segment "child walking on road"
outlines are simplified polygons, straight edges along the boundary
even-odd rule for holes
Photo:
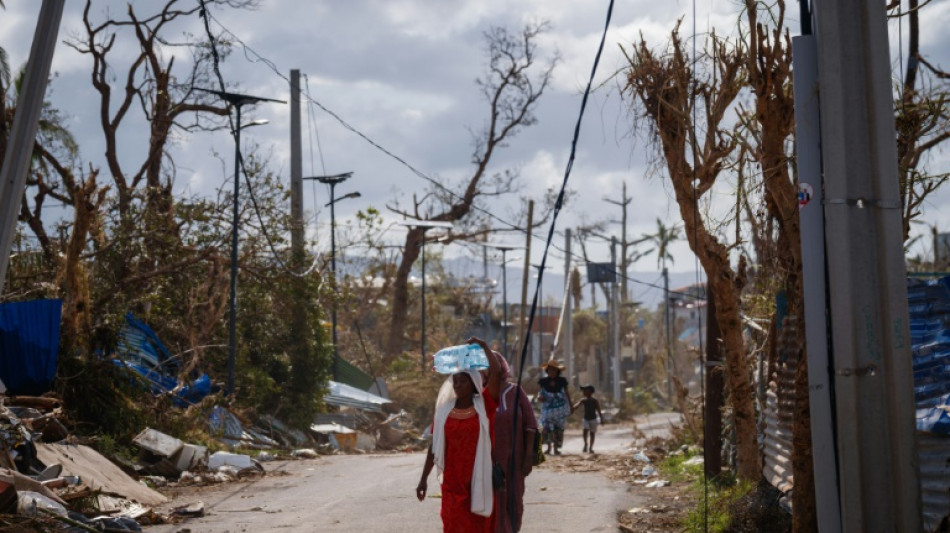
[[[574,410],[579,406],[584,405],[583,426],[584,452],[595,453],[593,449],[597,427],[598,426],[597,417],[599,414],[600,423],[603,424],[603,417],[599,402],[593,395],[596,389],[591,385],[581,386],[584,397],[577,402],[573,407]],[[588,443],[588,434],[589,436],[589,446]]]

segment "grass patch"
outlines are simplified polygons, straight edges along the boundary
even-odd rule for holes
[[[699,531],[720,532],[733,531],[733,513],[737,503],[744,498],[755,489],[755,484],[750,482],[727,480],[714,482],[710,481],[707,488],[708,492],[706,496],[701,478],[690,489],[697,494],[697,507],[687,515],[684,521],[684,528],[688,531]]]

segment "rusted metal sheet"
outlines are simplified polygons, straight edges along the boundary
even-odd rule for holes
[[[918,458],[920,469],[920,478],[924,528],[926,532],[936,530],[942,519],[950,514],[950,437],[925,433],[918,433]]]

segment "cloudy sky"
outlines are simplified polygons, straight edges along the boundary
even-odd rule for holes
[[[242,92],[287,100],[290,92],[285,78],[294,67],[306,76],[313,98],[426,174],[452,182],[471,173],[472,134],[485,124],[487,106],[474,82],[485,70],[483,31],[496,24],[516,30],[529,22],[548,21],[551,29],[538,43],[541,57],[561,56],[552,84],[537,109],[538,124],[522,132],[493,160],[492,171],[520,168],[523,195],[540,199],[544,190],[561,182],[582,94],[604,23],[608,1],[505,0],[262,0],[255,11],[214,10],[213,30],[227,29],[277,69],[238,48],[221,67],[224,78]],[[659,177],[651,175],[649,147],[631,131],[631,118],[611,77],[625,65],[617,43],[630,43],[640,35],[659,47],[678,18],[684,17],[684,31],[691,34],[693,3],[684,1],[618,0],[597,80],[600,86],[588,106],[570,185],[576,196],[559,219],[558,230],[588,221],[620,218],[620,209],[605,202],[604,197],[618,198],[622,182],[634,200],[627,232],[635,236],[655,230],[657,217],[673,223],[679,216],[671,194]],[[363,197],[337,204],[337,222],[345,225],[356,210],[371,205],[385,211],[386,203],[406,203],[429,188],[424,180],[347,130],[324,112],[314,108],[315,130],[304,115],[304,175],[354,171],[354,178],[337,188],[338,195],[357,189]],[[51,101],[68,116],[68,124],[80,140],[84,161],[101,164],[102,143],[95,113],[96,100],[89,83],[89,59],[61,44],[56,51]],[[233,139],[224,131],[183,137],[174,149],[180,192],[209,194],[227,182],[233,169],[211,155],[233,153]],[[36,0],[8,0],[0,16],[0,46],[6,47],[15,68],[26,60],[40,2]],[[288,175],[289,105],[263,104],[248,113],[247,119],[268,119],[271,124],[246,130],[245,135],[273,154],[274,162]],[[740,12],[737,3],[704,1],[695,6],[698,31],[732,32]],[[928,8],[921,45],[939,49],[944,35],[929,29],[948,26],[950,3],[942,1]],[[313,217],[311,232],[326,235],[329,213],[324,211],[328,190],[306,186],[305,206]],[[83,1],[69,0],[59,33],[62,40],[79,33]],[[674,247],[674,271],[692,271],[694,260],[683,242]],[[928,207],[927,219],[950,229],[950,215],[939,199]],[[100,1],[91,8],[100,21],[107,11],[124,11],[126,2]],[[205,38],[200,19],[196,16],[175,29]],[[514,200],[497,205],[497,214],[513,221]],[[128,131],[129,150],[142,150],[141,132]],[[634,266],[635,272],[656,270],[656,260],[651,256]],[[133,1],[136,11],[146,15],[158,1]],[[603,262],[609,259],[607,247],[593,248]],[[797,4],[792,2],[790,18],[797,17]],[[619,224],[612,224],[609,231],[619,236]],[[560,266],[564,259],[553,257],[548,261]],[[797,34],[799,24],[793,20],[789,27]],[[182,6],[198,0],[181,0]]]

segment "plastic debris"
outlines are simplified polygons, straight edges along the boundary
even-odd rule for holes
[[[665,487],[670,485],[670,480],[655,480],[645,484],[645,488],[654,488]]]
[[[305,448],[294,450],[291,454],[292,456],[300,458],[313,459],[319,457],[319,454],[314,450],[310,448]]]
[[[224,465],[229,465],[234,466],[240,469],[248,468],[254,465],[248,455],[240,454],[235,454],[227,452],[216,452],[209,457],[208,462],[208,469],[215,470]]]
[[[268,452],[264,451],[263,451],[258,454],[257,459],[259,461],[264,462],[268,462],[273,461],[277,458],[274,455]]]
[[[642,469],[641,474],[642,476],[646,477],[651,476],[656,474],[656,468],[651,465],[647,465]]]
[[[61,504],[39,493],[30,491],[18,491],[17,514],[23,516],[34,517],[42,515],[41,509],[45,511],[54,513],[65,518],[68,513],[67,509]]]
[[[200,501],[178,507],[174,509],[176,515],[188,517],[200,517],[204,515],[205,509],[204,503]]]
[[[683,462],[683,465],[691,466],[696,465],[700,465],[704,464],[704,457],[699,455],[693,457]]]
[[[638,452],[633,455],[633,459],[637,461],[647,463],[651,463],[651,460],[646,455],[641,452]]]

